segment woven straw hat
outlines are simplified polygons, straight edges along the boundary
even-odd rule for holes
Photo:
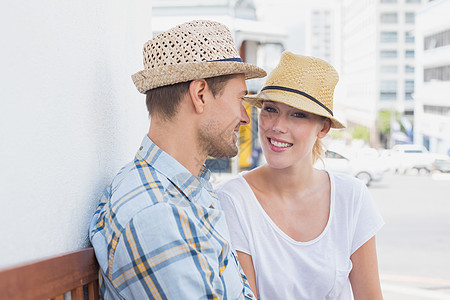
[[[157,36],[145,44],[143,52],[144,58],[144,70],[132,75],[132,79],[138,90],[142,93],[155,88],[196,79],[213,77],[232,74],[244,73],[246,79],[266,77],[266,72],[261,68],[243,62],[235,46],[230,30],[223,24],[216,22],[204,20],[196,20],[179,25]]]
[[[333,97],[334,89],[339,79],[337,72],[329,63],[317,58],[298,55],[288,52],[283,52],[279,63],[275,69],[270,73],[261,91],[255,96],[248,96],[245,100],[250,104],[260,108],[262,107],[262,101],[274,101],[283,103],[310,113],[326,117],[331,120],[333,128],[344,128],[346,127],[333,116]]]

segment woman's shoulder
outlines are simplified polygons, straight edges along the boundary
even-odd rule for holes
[[[243,177],[243,173],[238,173],[240,174],[234,175],[218,184],[215,189],[218,193],[233,194],[240,191],[244,190],[246,188],[247,184],[244,178]]]
[[[250,201],[254,196],[253,192],[244,178],[242,173],[229,178],[216,186],[216,190],[218,197],[219,201],[223,207],[227,204],[231,204],[236,207],[241,207],[241,209],[250,205],[253,205],[253,201]]]
[[[336,185],[348,187],[353,187],[360,188],[365,185],[361,180],[355,177],[345,173],[328,171],[328,172],[330,176],[334,181]]]
[[[365,194],[367,190],[367,187],[364,182],[350,175],[338,172],[328,172],[330,176],[330,179],[335,190],[336,196],[340,196],[345,195],[346,197],[350,195],[357,196],[358,199],[361,194]]]

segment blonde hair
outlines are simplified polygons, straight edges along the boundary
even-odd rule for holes
[[[324,154],[324,147],[323,143],[321,139],[316,139],[316,141],[313,147],[312,153],[313,163],[314,164],[320,159],[321,161]]]

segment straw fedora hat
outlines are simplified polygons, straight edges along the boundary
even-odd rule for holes
[[[245,98],[246,102],[261,109],[263,101],[274,101],[283,103],[302,110],[311,113],[329,118],[332,123],[332,128],[344,128],[346,127],[333,116],[333,97],[334,89],[339,79],[337,72],[330,64],[318,58],[298,55],[286,51],[282,53],[280,61],[276,68],[270,73],[261,91],[255,96],[249,96]]]
[[[144,70],[132,75],[132,79],[138,90],[142,93],[154,88],[202,78],[206,78],[239,73],[245,74],[246,79],[266,77],[266,72],[261,68],[243,62],[235,46],[230,30],[224,25],[217,22],[205,20],[195,20],[177,26],[157,36],[145,44],[143,49],[144,63]]]

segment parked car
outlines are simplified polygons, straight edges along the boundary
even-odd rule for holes
[[[450,158],[446,159],[436,159],[433,165],[433,170],[436,171],[445,173],[449,173],[450,171]]]
[[[336,172],[340,172],[348,174],[360,179],[368,186],[373,182],[382,180],[385,169],[377,160],[373,158],[373,154],[369,156],[363,155],[356,155],[350,159],[339,153],[335,151],[327,150],[323,159],[323,162],[319,160],[316,164],[316,167]]]
[[[430,153],[425,147],[421,145],[409,144],[403,144],[401,145],[396,145],[392,148],[393,168],[396,173],[405,173],[411,169],[415,169],[419,171],[424,170],[427,172],[431,172],[436,166],[436,162],[445,161],[449,159],[448,155],[443,155],[435,153]]]

